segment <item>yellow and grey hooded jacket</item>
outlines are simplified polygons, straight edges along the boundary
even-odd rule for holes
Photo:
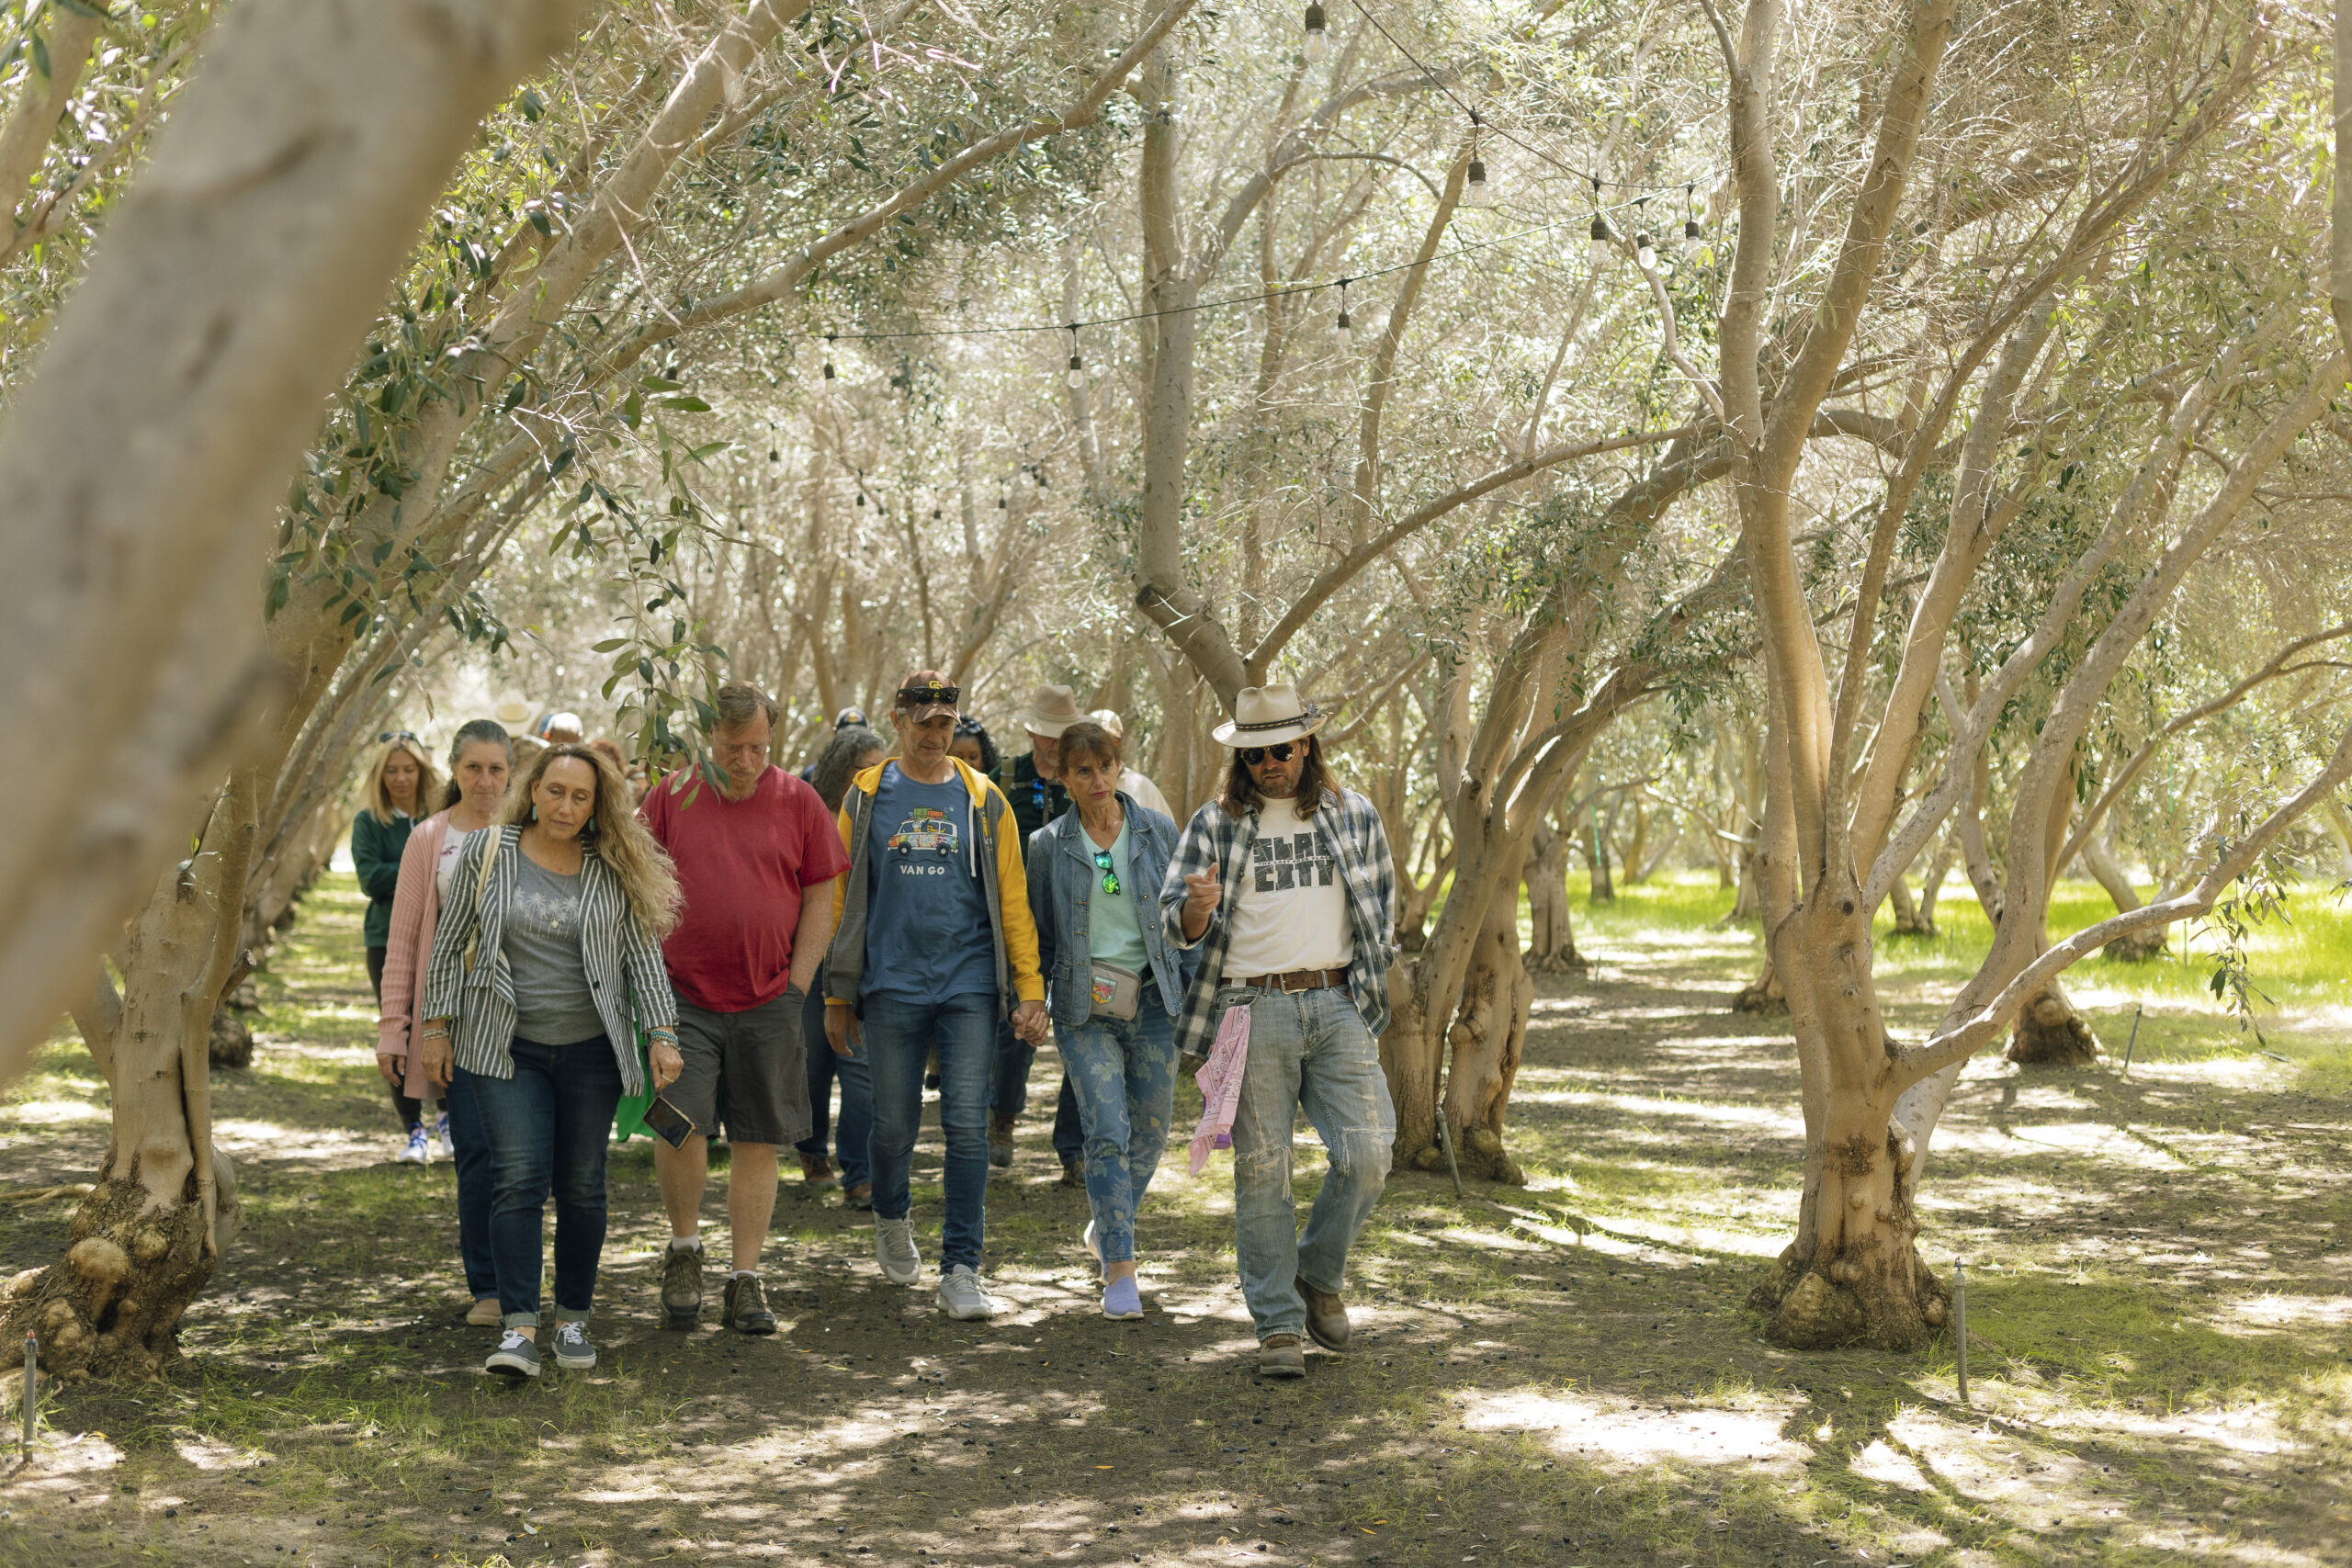
[[[984,899],[989,910],[1001,1017],[1009,1013],[1015,1000],[1043,1000],[1046,995],[1018,830],[1009,801],[990,781],[958,759],[950,759],[968,795],[966,841],[983,882]],[[826,964],[826,1005],[857,1007],[865,961],[872,809],[885,767],[894,764],[894,758],[855,775],[844,798],[838,823],[851,864],[836,884],[836,927]]]

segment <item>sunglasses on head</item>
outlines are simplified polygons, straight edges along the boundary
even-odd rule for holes
[[[1271,758],[1274,762],[1284,763],[1291,761],[1298,750],[1294,743],[1284,742],[1264,747],[1238,748],[1238,755],[1245,765],[1255,766]]]
[[[954,707],[960,700],[960,687],[933,682],[925,685],[903,687],[897,693],[899,707],[910,707],[944,705]]]
[[[401,740],[415,740],[419,738],[413,732],[404,730],[379,732],[376,739],[380,743]]]
[[[1097,851],[1093,857],[1094,865],[1102,873],[1102,890],[1107,894],[1115,895],[1121,891],[1121,884],[1114,867],[1113,856],[1109,851]]]

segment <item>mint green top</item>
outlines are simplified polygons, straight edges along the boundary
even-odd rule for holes
[[[1130,867],[1131,825],[1125,819],[1109,852],[1120,891],[1114,895],[1103,891],[1099,858],[1089,904],[1089,950],[1090,957],[1141,973],[1147,969],[1148,956],[1138,921],[1137,899],[1145,895],[1135,887]],[[1092,855],[1098,848],[1080,824],[1079,830],[1080,847]]]

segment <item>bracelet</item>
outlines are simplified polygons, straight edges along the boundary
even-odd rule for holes
[[[674,1031],[666,1027],[656,1027],[647,1031],[649,1039],[659,1040],[666,1040],[673,1045],[677,1043]]]
[[[421,1038],[428,1040],[433,1039],[448,1039],[448,1030],[445,1027],[440,1028],[429,1028],[421,1031]]]

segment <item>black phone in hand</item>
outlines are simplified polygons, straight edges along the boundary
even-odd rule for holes
[[[672,1147],[676,1148],[697,1132],[695,1123],[665,1099],[657,1094],[650,1102],[643,1117],[644,1124]]]

